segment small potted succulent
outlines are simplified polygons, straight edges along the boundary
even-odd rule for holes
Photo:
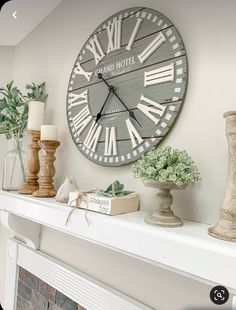
[[[186,152],[171,148],[170,146],[165,146],[158,149],[153,148],[139,159],[133,166],[132,170],[135,177],[140,177],[146,186],[151,187],[158,188],[159,192],[157,195],[158,206],[154,213],[145,218],[145,222],[154,225],[165,227],[178,227],[183,225],[183,223],[178,217],[174,215],[170,207],[173,201],[173,197],[170,193],[171,190],[176,190],[185,189],[189,183],[195,183],[201,178],[198,170],[191,157]]]
[[[96,194],[100,196],[104,196],[112,198],[115,197],[123,197],[128,195],[134,192],[132,191],[124,190],[124,184],[121,183],[117,180],[112,183],[104,190],[96,190]]]

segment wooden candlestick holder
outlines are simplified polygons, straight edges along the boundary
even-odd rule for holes
[[[229,161],[228,168],[228,175],[226,187],[223,201],[220,210],[219,219],[216,225],[208,229],[208,233],[213,237],[233,242],[236,242],[236,111],[231,111],[224,113],[224,115],[226,122],[226,134],[228,142]]]
[[[33,191],[33,196],[38,197],[46,198],[51,197],[55,197],[57,192],[54,187],[53,182],[53,178],[55,174],[55,171],[54,162],[56,159],[54,155],[57,148],[59,147],[60,143],[59,141],[48,141],[40,140],[39,144],[41,148],[40,167],[39,184],[39,189],[34,192]]]
[[[39,158],[38,153],[40,149],[40,147],[38,143],[40,138],[40,131],[34,131],[28,130],[27,133],[31,140],[31,144],[28,146],[29,150],[29,155],[27,163],[27,170],[26,181],[22,188],[18,191],[21,194],[31,194],[39,188],[38,177],[38,175],[40,168]]]

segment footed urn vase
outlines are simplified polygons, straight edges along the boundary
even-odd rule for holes
[[[180,218],[174,215],[173,211],[171,210],[171,206],[173,202],[173,197],[170,192],[172,190],[179,190],[184,189],[188,186],[186,184],[182,186],[178,186],[174,183],[170,182],[165,183],[161,183],[157,181],[153,181],[151,182],[145,183],[145,186],[154,188],[158,188],[159,190],[156,196],[157,204],[156,208],[153,213],[145,217],[145,222],[149,224],[158,226],[163,227],[179,227],[183,225],[183,223]]]
[[[226,135],[228,142],[229,158],[228,171],[228,175],[226,187],[223,201],[220,210],[219,220],[215,226],[209,228],[208,231],[209,235],[216,238],[234,242],[236,242],[236,111],[230,111],[223,114],[226,121]]]

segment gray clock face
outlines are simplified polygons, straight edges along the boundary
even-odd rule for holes
[[[175,26],[162,14],[152,9],[139,7],[124,10],[112,16],[101,24],[88,39],[79,54],[74,66],[69,83],[67,99],[67,111],[68,121],[72,137],[79,150],[90,160],[98,164],[108,166],[120,166],[134,161],[151,148],[159,143],[167,134],[173,125],[182,107],[187,87],[187,58],[183,42]]]

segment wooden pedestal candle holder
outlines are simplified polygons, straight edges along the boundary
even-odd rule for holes
[[[28,148],[29,148],[29,155],[27,163],[27,170],[26,181],[24,185],[19,191],[20,194],[31,194],[39,188],[38,177],[38,175],[40,168],[39,158],[38,153],[40,149],[40,147],[38,143],[40,138],[40,131],[34,131],[28,130],[27,133],[31,140],[31,143]]]
[[[61,142],[55,141],[45,141],[41,140],[39,144],[41,148],[40,167],[39,184],[39,189],[33,193],[33,196],[38,197],[46,198],[51,197],[55,197],[57,192],[54,188],[53,182],[53,178],[55,174],[55,171],[54,162],[56,159],[54,155],[56,150],[59,146]]]

